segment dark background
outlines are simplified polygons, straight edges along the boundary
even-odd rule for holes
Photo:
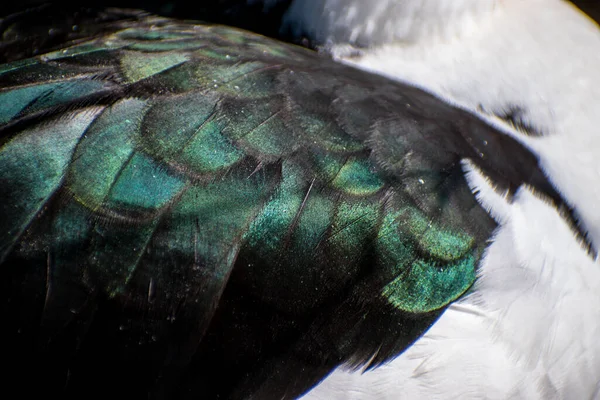
[[[253,0],[249,1],[243,0],[87,0],[77,6],[70,5],[74,2],[70,0],[5,0],[0,8],[0,18],[30,8],[42,5],[49,5],[45,10],[45,15],[57,15],[61,13],[68,13],[78,8],[95,9],[107,7],[142,9],[152,13],[175,18],[200,20],[236,26],[270,35],[277,35],[279,24],[282,16],[292,0]]]

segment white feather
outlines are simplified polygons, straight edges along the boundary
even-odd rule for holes
[[[530,137],[506,125],[502,129],[529,147],[539,158],[551,181],[573,206],[596,249],[600,248],[600,32],[598,26],[563,0],[379,1],[380,7],[369,7],[361,0],[326,0],[321,3],[297,0],[288,18],[295,18],[297,25],[329,42],[328,49],[340,61],[425,88],[440,97],[466,108],[499,126],[503,124],[486,114],[499,114],[510,105],[524,109],[523,119],[544,135]],[[525,187],[511,200],[495,192],[490,183],[468,160],[463,161],[468,180],[479,201],[500,224],[483,260],[473,293],[451,306],[422,339],[393,361],[374,370],[358,374],[339,368],[304,398],[309,399],[459,399],[549,398],[566,399],[600,398],[600,264],[589,256],[558,211]],[[365,46],[358,55],[348,44]],[[383,30],[370,30],[373,24]]]
[[[381,13],[358,0],[329,0],[322,2],[326,15],[339,6],[334,23],[323,17],[309,21],[301,15],[312,16],[318,9],[311,0],[296,0],[288,18],[295,18],[301,25],[312,27],[333,43],[329,49],[336,58],[342,62],[421,87],[477,113],[482,109],[490,113],[502,113],[509,106],[523,107],[523,119],[545,134],[544,138],[526,140],[538,152],[552,180],[579,212],[595,243],[600,243],[600,214],[596,205],[600,193],[600,180],[600,163],[595,159],[600,152],[598,128],[600,123],[600,31],[597,25],[568,3],[561,0],[460,0],[381,0],[375,4],[395,4],[385,15],[388,20],[405,22],[406,16],[419,17],[420,34],[410,41],[394,39],[394,35],[387,35],[384,40],[376,34],[369,44],[385,43],[362,51],[361,56],[348,49],[348,36],[341,35],[336,24],[353,23],[363,27],[382,18]],[[418,14],[412,11],[419,6],[428,11]],[[444,29],[435,29],[442,21],[446,24]],[[363,13],[351,12],[357,7]],[[591,182],[582,187],[581,182]]]
[[[598,397],[600,388],[600,265],[588,256],[566,222],[553,207],[526,189],[521,189],[511,203],[504,197],[498,195],[477,170],[467,164],[469,180],[476,185],[484,204],[500,211],[499,226],[480,268],[480,276],[471,295],[452,305],[425,335],[403,354],[389,363],[371,371],[360,373],[338,369],[303,399],[452,399],[500,399],[511,398],[544,399],[589,399]]]
[[[477,19],[494,9],[498,0],[381,0],[374,1],[347,0],[294,0],[284,19],[285,28],[297,34],[306,34],[320,43],[339,44],[351,44],[361,46],[372,46],[393,42],[420,43],[436,36],[452,36],[461,32],[470,30],[478,26]],[[449,19],[454,23],[447,23]]]

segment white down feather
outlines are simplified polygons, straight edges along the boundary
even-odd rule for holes
[[[316,37],[339,61],[415,85],[482,116],[528,146],[539,158],[550,179],[573,206],[595,249],[600,249],[600,28],[566,1],[558,0],[314,0],[296,0],[286,18],[291,27]],[[587,254],[559,212],[524,186],[511,201],[494,191],[487,179],[465,159],[464,168],[475,194],[500,224],[479,270],[480,276],[471,294],[452,305],[428,332],[403,354],[381,367],[363,373],[338,368],[303,399],[504,399],[508,398],[545,399],[600,399],[600,263]],[[543,135],[530,137],[494,118],[514,106],[523,109],[522,120]]]

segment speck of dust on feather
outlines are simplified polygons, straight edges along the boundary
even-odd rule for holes
[[[459,398],[463,399],[494,398],[595,398],[598,377],[598,347],[599,313],[597,288],[600,283],[598,264],[581,251],[582,247],[553,206],[523,186],[514,196],[499,193],[486,176],[467,159],[462,162],[470,188],[478,193],[479,202],[490,209],[499,225],[486,249],[476,282],[470,294],[451,304],[436,323],[413,345],[398,357],[375,369],[356,371],[344,367],[336,369],[322,382],[304,396],[303,400],[341,400],[411,398]]]
[[[485,2],[487,10],[471,3],[472,11],[464,16],[473,23],[464,25],[460,15],[455,16],[438,3],[439,11],[430,15],[421,14],[434,24],[436,15],[447,14],[444,31],[425,31],[412,42],[392,37],[378,43],[374,37],[371,47],[362,49],[361,57],[349,57],[347,50],[351,45],[343,35],[336,38],[335,24],[324,17],[314,23],[309,20],[300,22],[309,27],[313,24],[322,30],[324,39],[333,38],[326,48],[337,60],[361,69],[415,85],[454,105],[485,117],[481,109],[498,113],[506,118],[506,105],[515,105],[523,110],[513,123],[520,130],[513,136],[531,150],[540,160],[541,167],[571,207],[576,210],[582,227],[596,247],[600,246],[600,216],[595,209],[600,194],[599,177],[593,155],[600,144],[597,132],[600,104],[593,100],[599,96],[600,66],[600,41],[598,25],[585,16],[569,2],[560,0],[534,1],[505,0],[500,2]],[[544,135],[523,134],[529,125]],[[469,8],[469,2],[458,2]]]

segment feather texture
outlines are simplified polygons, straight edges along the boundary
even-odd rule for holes
[[[468,291],[496,224],[476,201],[464,177],[461,160],[468,159],[500,188],[511,194],[527,183],[559,208],[565,202],[546,180],[535,156],[508,135],[468,113],[415,88],[339,65],[310,51],[233,29],[142,16],[138,21],[124,21],[86,41],[44,55],[0,66],[0,248],[2,312],[6,319],[1,342],[13,367],[9,380],[20,386],[34,375],[47,393],[120,395],[180,398],[291,398],[302,394],[339,364],[374,367],[402,352],[430,326],[448,305]]]
[[[342,62],[406,82],[412,82],[475,113],[486,115],[496,124],[504,125],[496,116],[514,126],[506,131],[538,155],[544,170],[575,209],[579,223],[597,249],[600,240],[597,206],[600,196],[600,172],[596,162],[600,149],[599,123],[600,35],[599,26],[564,0],[453,2],[401,1],[383,12],[353,0],[316,2],[297,0],[292,22],[331,45],[325,46]],[[600,304],[597,293],[600,272],[597,257],[588,258],[557,210],[536,196],[535,191],[523,186],[514,198],[504,198],[480,169],[469,166],[469,181],[481,204],[489,210],[499,225],[487,250],[470,294],[453,303],[431,329],[401,356],[381,367],[361,374],[340,366],[305,399],[408,399],[419,398],[504,399],[509,398],[550,399],[598,398],[600,374],[599,349],[596,338],[600,332]],[[401,21],[386,30],[386,21]]]

